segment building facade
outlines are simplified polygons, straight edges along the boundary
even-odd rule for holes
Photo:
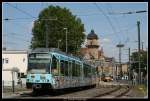
[[[85,48],[81,48],[80,50],[80,54],[85,60],[89,60],[93,59],[94,60],[98,60],[102,58],[103,58],[104,54],[103,55],[103,51],[102,47],[100,51],[99,48],[100,46],[98,42],[98,37],[95,33],[94,30],[90,30],[92,31],[88,34],[87,39],[86,47]]]
[[[27,67],[28,60],[27,55],[27,51],[23,51],[9,50],[6,50],[2,51],[2,80],[4,81],[5,85],[10,86],[12,85],[12,80],[14,80],[16,86],[19,82],[20,81],[22,81],[22,84],[25,84],[25,79]]]
[[[85,48],[81,48],[80,50],[80,54],[83,58],[83,59],[88,61],[94,64],[97,68],[98,73],[101,77],[102,74],[109,75],[115,78],[116,78],[116,76],[120,74],[119,69],[117,64],[116,66],[115,58],[111,57],[108,57],[104,56],[103,47],[100,47],[100,45],[98,41],[99,38],[98,37],[95,33],[94,30],[90,30],[92,31],[87,35],[87,41],[86,46]],[[126,72],[127,69],[125,64],[123,67],[123,71]]]
[[[104,61],[104,54],[102,46],[100,50],[99,48],[100,46],[98,40],[99,39],[95,32],[93,31],[95,30],[91,30],[91,31],[87,36],[87,42],[85,46],[86,46],[85,48],[81,48],[80,50],[80,54],[83,58],[85,60],[91,63],[92,64],[94,64],[96,66],[98,74],[99,73],[101,73],[102,69],[102,65]]]

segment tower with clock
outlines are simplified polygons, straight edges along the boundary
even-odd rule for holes
[[[86,46],[88,49],[90,57],[90,59],[98,59],[99,58],[98,55],[99,44],[98,41],[98,37],[94,31],[93,28],[89,34],[88,34],[87,38],[87,42]]]

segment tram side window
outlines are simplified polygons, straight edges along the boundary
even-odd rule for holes
[[[93,75],[97,74],[96,73],[96,69],[95,68],[91,69],[93,70]]]
[[[90,77],[91,77],[91,69],[89,65],[87,65],[87,72],[88,70],[87,76]]]
[[[56,58],[53,56],[52,61],[51,69],[52,71],[53,76],[54,75],[58,75],[57,64],[58,63]]]
[[[71,76],[72,74],[72,69],[71,68],[72,64],[69,60],[68,62],[68,75]]]
[[[62,76],[64,76],[65,63],[63,60],[61,61],[60,62],[60,71]]]
[[[84,69],[84,76],[87,77],[87,67],[84,63],[83,71]]]
[[[75,62],[73,60],[72,65],[72,76],[73,76],[77,75],[74,73],[76,72],[75,69],[76,65],[75,67]]]
[[[74,66],[75,70],[75,76],[77,76],[77,65],[75,61],[75,68]]]
[[[82,76],[83,72],[82,64],[80,64],[80,76]]]
[[[94,75],[94,69],[95,68],[91,67],[92,69],[92,73],[90,74]]]
[[[88,65],[86,65],[86,77],[88,77],[89,72]]]
[[[80,74],[80,68],[78,63],[76,61],[75,64],[75,75],[77,78]]]
[[[77,62],[76,69],[78,78],[80,75],[80,66]]]
[[[64,70],[65,76],[68,76],[68,61],[63,62],[65,63],[65,67]]]
[[[76,76],[78,76],[78,64],[76,62]]]
[[[89,74],[89,69],[87,64],[86,66],[86,75],[88,78]]]

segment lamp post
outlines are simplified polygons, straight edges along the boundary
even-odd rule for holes
[[[63,29],[66,30],[66,54],[67,52],[67,30],[69,29],[65,28]]]
[[[59,42],[61,42],[61,40],[58,40],[58,50],[59,48]]]

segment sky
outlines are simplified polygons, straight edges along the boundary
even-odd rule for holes
[[[84,2],[74,3],[55,2],[24,3],[14,3],[6,2],[2,4],[2,7],[2,46],[7,48],[9,50],[29,50],[29,48],[32,36],[32,31],[33,23],[35,19],[35,18],[32,17],[38,17],[38,15],[43,9],[48,7],[49,5],[65,7],[69,9],[72,13],[73,15],[77,15],[81,20],[84,25],[85,29],[85,34],[88,35],[93,28],[95,32],[98,36],[99,38],[98,42],[99,40],[100,50],[103,46],[104,55],[108,57],[115,57],[116,60],[118,60],[119,53],[119,49],[115,46],[120,42],[125,45],[122,49],[122,62],[124,62],[128,61],[128,50],[127,50],[130,46],[132,52],[137,50],[134,49],[138,49],[138,43],[135,41],[139,41],[138,40],[137,21],[140,21],[140,26],[141,42],[143,42],[144,49],[148,48],[148,14],[147,12],[143,13],[125,14],[119,14],[117,13],[132,12],[142,10],[147,10],[148,12],[148,4],[146,3],[140,3],[136,2],[132,3],[121,3],[123,2],[113,3],[109,2],[109,3],[105,2],[101,3],[96,2],[96,3],[92,2],[82,3]],[[5,18],[14,19],[9,21],[3,20],[3,19],[7,19]]]

